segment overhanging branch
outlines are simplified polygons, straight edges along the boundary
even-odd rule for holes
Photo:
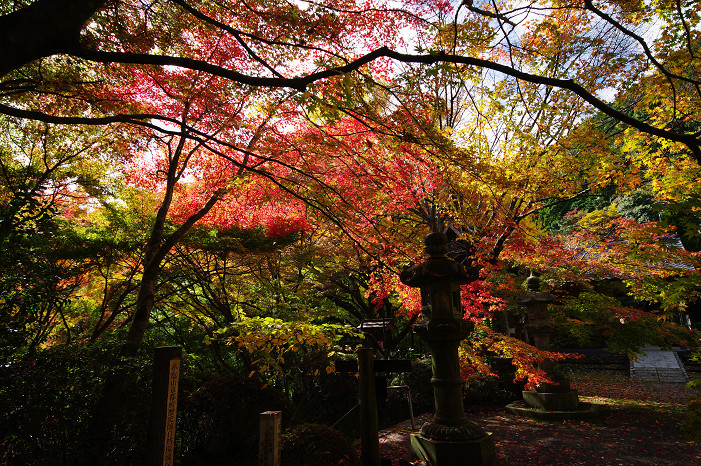
[[[601,112],[644,133],[682,143],[690,149],[697,160],[701,160],[701,141],[697,135],[671,131],[648,124],[616,109],[601,100],[582,86],[571,79],[561,79],[533,74],[518,70],[510,66],[474,57],[449,54],[442,51],[426,54],[408,54],[394,51],[386,47],[381,47],[354,60],[345,65],[331,68],[303,76],[289,78],[273,76],[252,76],[200,60],[185,57],[119,52],[98,51],[79,48],[67,52],[74,56],[99,63],[115,63],[133,65],[175,66],[216,75],[247,86],[270,88],[289,88],[302,92],[315,82],[355,71],[383,56],[402,63],[428,64],[447,63],[462,64],[492,70],[526,82],[564,89],[572,92]],[[81,118],[75,117],[74,124],[92,124],[87,121],[82,123]],[[8,107],[0,107],[0,112],[10,114],[5,112]],[[115,121],[122,121],[118,115]],[[32,118],[28,113],[24,118]],[[105,125],[110,117],[105,117]]]

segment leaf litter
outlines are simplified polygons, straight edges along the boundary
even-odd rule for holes
[[[570,420],[555,422],[533,420],[510,414],[501,406],[480,407],[466,415],[492,434],[496,446],[497,464],[515,466],[544,465],[627,465],[684,466],[701,464],[701,446],[686,439],[680,429],[680,424],[685,415],[685,400],[694,392],[679,383],[658,383],[630,380],[626,375],[618,373],[574,373],[571,386],[578,390],[581,401],[602,405],[602,414],[597,421]],[[380,433],[380,455],[393,465],[420,464],[412,455],[409,436],[432,417],[426,413],[415,420],[416,430],[412,430],[409,419]]]

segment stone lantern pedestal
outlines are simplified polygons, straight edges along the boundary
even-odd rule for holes
[[[464,320],[460,296],[460,285],[470,281],[462,264],[447,257],[447,237],[441,233],[431,233],[425,237],[426,252],[430,255],[426,261],[403,271],[400,278],[405,285],[421,288],[422,304],[422,319],[413,330],[430,346],[432,361],[432,383],[434,391],[435,414],[433,420],[423,425],[419,434],[412,435],[411,443],[413,453],[433,466],[460,466],[493,464],[495,457],[495,448],[492,436],[465,416],[462,393],[464,381],[461,376],[458,355],[458,346],[475,327],[471,322]]]

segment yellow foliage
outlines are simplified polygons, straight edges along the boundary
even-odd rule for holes
[[[328,373],[333,372],[334,368],[333,362],[327,358],[334,355],[338,349],[337,343],[340,338],[346,336],[357,336],[355,330],[346,326],[326,324],[318,325],[300,321],[287,322],[280,319],[267,318],[246,318],[226,330],[233,334],[222,340],[228,345],[234,346],[238,352],[244,352],[255,357],[252,363],[258,368],[248,375],[253,376],[256,372],[269,378],[279,378],[287,376],[293,370],[299,370],[299,354],[308,354],[317,353],[325,357],[326,365],[323,369]],[[314,376],[318,375],[322,372],[318,366],[310,369]]]

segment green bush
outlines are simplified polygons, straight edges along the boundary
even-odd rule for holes
[[[463,394],[464,404],[466,408],[477,406],[484,406],[505,405],[522,398],[523,383],[514,383],[513,380],[502,377],[486,376],[481,376],[466,381]]]
[[[340,431],[321,424],[300,424],[287,429],[282,435],[282,463],[286,466],[315,466],[346,465],[350,466],[360,465],[360,461],[355,450],[349,441]]]
[[[417,360],[412,362],[412,371],[408,373],[403,373],[396,376],[391,382],[392,385],[405,385],[409,386],[411,393],[413,410],[415,415],[419,415],[434,410],[434,401],[433,388],[430,382],[432,375],[432,367],[430,358]],[[407,408],[407,403],[403,393],[399,391],[389,393],[388,402],[391,413],[403,413],[402,421],[408,418],[406,414]]]
[[[41,351],[32,356],[0,367],[0,464],[45,465],[72,465],[85,460],[82,456],[86,450],[83,440],[87,438],[90,417],[106,376],[120,365],[127,364],[129,380],[110,445],[108,463],[116,465],[143,464],[148,432],[151,403],[152,357],[131,358],[128,363],[119,360],[116,347],[104,344],[91,345],[59,346]],[[242,376],[218,377],[192,371],[184,358],[181,370],[176,443],[176,454],[182,457],[182,464],[256,464],[260,412],[280,409],[288,417],[290,404],[286,396],[279,391]]]

